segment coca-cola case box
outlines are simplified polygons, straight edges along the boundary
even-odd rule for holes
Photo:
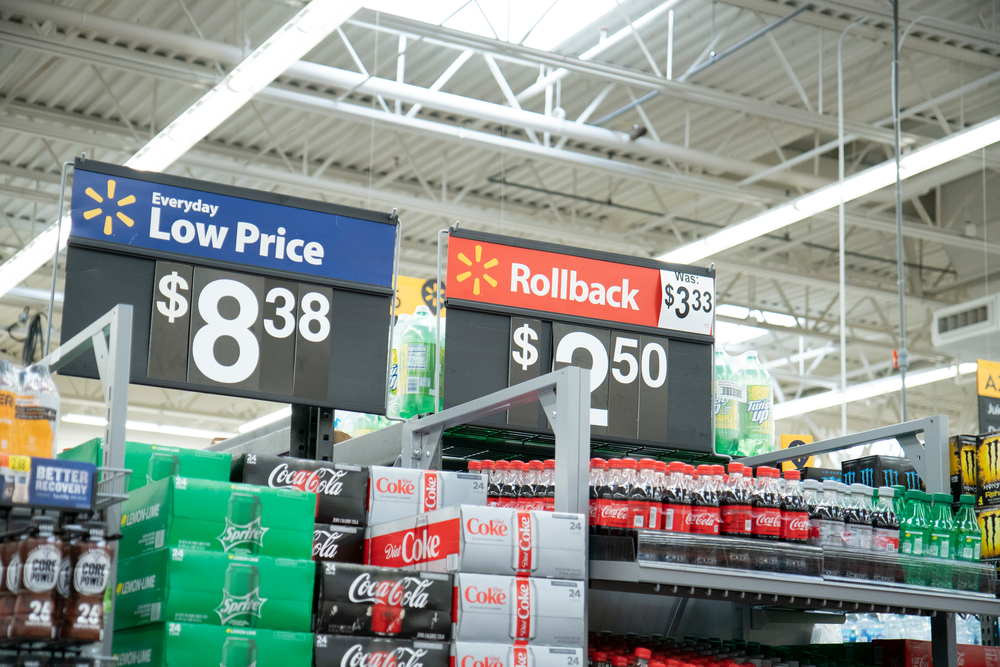
[[[355,526],[364,526],[368,475],[367,469],[362,467],[303,459],[256,454],[245,454],[234,462],[233,481],[275,488],[292,488],[316,494],[315,523]]]
[[[376,638],[367,638],[321,634],[315,634],[314,639],[314,667],[448,667],[449,662],[450,648],[446,643]]]
[[[874,640],[874,662],[881,667],[932,667],[932,644],[928,641],[904,640]],[[1000,663],[1000,648],[994,647],[966,645],[957,645],[958,666],[967,667],[997,667]]]
[[[326,562],[317,565],[317,599],[314,629],[320,633],[447,641],[451,638],[453,611],[453,584],[451,575],[438,573],[417,573],[401,570],[339,563]]]
[[[585,651],[578,647],[554,647],[526,645],[496,644],[458,641],[452,644],[451,667],[564,667],[584,664]]]
[[[391,467],[371,466],[368,505],[368,525],[384,523],[447,507],[459,505],[487,505],[487,477],[478,473],[450,472]]]
[[[585,578],[587,518],[583,515],[540,511],[523,512],[506,508],[461,505],[366,528],[366,563],[378,566],[403,568],[411,570],[515,575],[580,580]]]
[[[583,646],[586,642],[586,631],[584,621],[584,591],[586,584],[582,581],[461,573],[456,575],[455,640],[462,641],[497,643],[526,642],[532,644],[554,646]]]
[[[313,549],[312,558],[316,561],[330,561],[334,562],[362,564],[364,559],[364,528],[322,524],[315,524],[313,536]]]

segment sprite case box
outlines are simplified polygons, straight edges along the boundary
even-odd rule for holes
[[[193,479],[185,477],[170,477],[139,488],[122,505],[120,558],[126,559],[166,547],[221,552],[237,555],[256,555],[307,559],[311,557],[316,494],[290,489],[272,489],[259,486]]]
[[[182,475],[186,477],[219,481],[226,481],[230,480],[231,454],[227,453],[172,447],[134,442],[126,442],[124,467],[132,470],[128,490],[132,491],[171,475]],[[103,465],[103,438],[95,438],[82,444],[59,453],[57,459],[94,463],[98,468]]]
[[[113,651],[118,667],[249,667],[279,665],[283,667],[312,667],[312,635],[307,633],[226,627],[171,622],[147,625],[114,633]]]
[[[116,588],[115,630],[163,621],[308,632],[311,626],[312,596],[316,565],[310,560],[249,556],[174,548],[165,548],[121,561],[118,570],[118,584]]]

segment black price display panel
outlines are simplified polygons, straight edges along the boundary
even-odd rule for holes
[[[65,298],[61,335],[64,342],[119,303],[133,305],[131,379],[133,383],[373,413],[384,413],[396,223],[383,214],[95,163],[78,161],[74,178],[73,225],[67,256]],[[89,377],[97,376],[93,361],[77,360],[62,372]]]

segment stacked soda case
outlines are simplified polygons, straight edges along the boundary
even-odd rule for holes
[[[106,539],[106,523],[93,519],[61,524],[54,516],[31,516],[27,510],[13,510],[7,523],[6,538],[0,546],[0,563],[4,575],[0,579],[0,637],[7,644],[81,645],[102,641],[104,632],[103,601],[111,570],[112,551]]]
[[[277,488],[170,476],[135,490],[123,504],[115,605],[114,651],[122,665],[134,661],[155,667],[180,664],[202,667],[280,663],[288,667],[308,667],[313,659],[311,630],[315,565],[311,558],[317,494],[293,488]]]

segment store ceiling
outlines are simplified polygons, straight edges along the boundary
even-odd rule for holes
[[[838,0],[817,1],[780,27],[693,74],[691,70],[805,4],[772,0],[626,0],[547,53],[497,39],[490,24],[453,20],[442,27],[365,8],[304,59],[326,67],[282,76],[168,170],[181,175],[383,210],[397,207],[403,224],[402,272],[419,277],[434,275],[437,231],[459,220],[465,227],[644,256],[661,253],[836,179],[837,43],[842,30],[860,17],[870,19],[846,37],[843,57],[847,174],[892,156],[890,81],[892,32],[885,3]],[[220,44],[252,49],[303,6],[296,0],[0,0],[0,256],[6,258],[56,219],[60,164],[84,152],[98,160],[121,163],[235,65]],[[837,222],[835,212],[814,217],[711,258],[718,270],[719,303],[762,311],[763,320],[720,317],[720,336],[731,354],[757,348],[789,399],[838,386]],[[997,284],[1000,147],[993,147],[903,183],[909,345],[915,368],[954,362],[931,346],[929,324],[933,309],[983,294]],[[904,144],[916,147],[1000,113],[1000,44],[995,3],[988,0],[902,1],[903,21],[927,15],[910,30],[902,49],[900,90]],[[898,333],[893,192],[890,187],[847,206],[848,372],[852,384],[888,374]],[[232,433],[240,423],[275,409],[275,405],[143,388],[132,390],[133,419]],[[948,413],[955,431],[975,429],[974,388],[968,375],[910,390],[909,416]],[[848,406],[852,431],[900,420],[898,396],[883,396]],[[839,408],[780,421],[778,430],[826,437],[840,428]],[[92,381],[63,382],[64,412],[92,413],[100,390]],[[24,289],[0,299],[0,325],[14,324],[23,308],[45,310],[36,294]],[[659,94],[597,127],[566,123],[563,136],[542,131],[553,118],[599,120],[653,90]],[[577,57],[598,45],[603,27],[612,37],[632,21],[639,29],[591,58]],[[568,70],[547,94],[518,95],[560,66]],[[0,335],[0,351],[19,359],[21,328]],[[669,49],[668,8],[674,10],[673,81],[665,80]],[[48,289],[50,264],[26,280],[23,287]],[[507,0],[478,0],[495,19],[507,11]],[[476,24],[488,37],[455,29]],[[520,96],[514,110],[503,89]],[[638,126],[646,131],[635,141],[627,135]]]

